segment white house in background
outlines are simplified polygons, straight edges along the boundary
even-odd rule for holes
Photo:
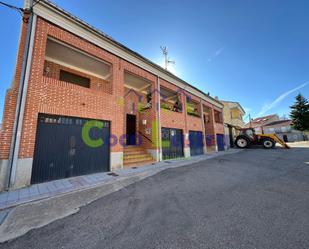
[[[266,124],[268,125],[264,125],[263,129],[265,134],[275,134],[279,136],[280,138],[286,142],[306,141],[308,140],[308,136],[304,133],[300,131],[292,129],[292,121],[290,120],[279,120]]]
[[[256,118],[251,120],[252,121],[248,123],[244,126],[247,128],[254,128],[257,134],[258,133],[267,133],[265,132],[264,131],[264,127],[269,124],[273,122],[281,120],[277,114],[273,114],[271,115],[265,116]]]

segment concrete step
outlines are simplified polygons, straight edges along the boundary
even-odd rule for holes
[[[129,146],[131,147],[124,147],[124,151],[145,151],[145,149],[141,147],[137,146],[131,146],[133,147]]]
[[[147,153],[145,150],[132,150],[128,151],[124,151],[124,154],[131,155],[142,154],[146,154],[144,153],[148,154]]]
[[[141,153],[137,154],[124,154],[124,160],[130,159],[141,158],[146,158],[146,159],[150,157],[152,157],[147,153]]]
[[[149,155],[144,155],[143,157],[133,158],[124,158],[124,163],[139,162],[153,160],[153,158]]]
[[[139,166],[145,165],[146,164],[150,164],[155,162],[155,160],[153,160],[152,158],[148,160],[137,161],[133,160],[128,161],[124,161],[124,167]]]
[[[124,159],[123,163],[125,167],[129,165],[139,165],[148,164],[154,162],[154,160],[151,155],[149,155],[145,149],[143,147],[139,146],[126,146],[128,147],[124,147]]]

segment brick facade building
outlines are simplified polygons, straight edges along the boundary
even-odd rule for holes
[[[167,149],[162,144],[162,128],[167,131],[171,140],[179,132],[183,156],[188,157],[202,147],[203,153],[216,150],[217,136],[224,134],[223,119],[215,119],[215,115],[222,115],[222,104],[155,64],[113,40],[109,37],[51,3],[46,1],[42,1],[34,6],[31,22],[22,22],[22,27],[15,74],[13,83],[6,95],[2,127],[0,133],[0,189],[11,188],[18,188],[34,183],[82,174],[111,170],[135,164],[162,160],[167,156],[174,157],[180,156],[171,143]],[[93,141],[100,141],[95,132],[103,127],[100,122],[104,121],[104,128],[109,140],[108,146],[102,144],[93,150],[82,143],[86,123],[91,120],[96,120],[101,125],[92,128],[88,135]],[[23,64],[28,34],[30,29],[28,61]],[[203,143],[194,145],[194,139],[199,139],[197,135],[202,135]],[[31,2],[26,0],[25,6]],[[100,164],[108,164],[101,168]]]

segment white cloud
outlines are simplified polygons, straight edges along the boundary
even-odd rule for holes
[[[307,86],[309,82],[306,82],[298,86],[297,87],[287,91],[276,98],[274,101],[269,104],[264,104],[261,110],[258,115],[259,116],[263,115],[267,112],[275,107],[288,96],[294,92],[298,90]]]
[[[226,47],[223,47],[219,49],[215,52],[215,57],[219,56],[223,51],[225,48]]]
[[[225,48],[225,46],[222,47],[216,51],[215,51],[214,55],[208,58],[208,62],[210,62],[221,54]]]

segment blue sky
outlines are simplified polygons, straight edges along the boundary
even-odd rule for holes
[[[294,102],[295,95],[300,92],[309,98],[309,54],[309,31],[308,27],[309,19],[309,0],[261,0],[257,1],[249,0],[217,0],[185,1],[171,0],[167,1],[161,0],[152,1],[134,0],[93,0],[89,1],[81,0],[53,0],[60,6],[111,36],[123,44],[157,63],[162,65],[163,59],[160,49],[160,45],[166,45],[169,49],[170,58],[176,61],[175,65],[170,68],[175,74],[204,91],[225,100],[238,101],[254,118],[259,115],[276,113],[280,115],[289,114],[289,106]],[[0,6],[0,21],[2,36],[0,43],[0,115],[1,119],[4,101],[5,91],[9,87],[14,71],[20,26],[20,17],[17,12]],[[20,0],[6,0],[6,2],[19,6],[24,2]]]

